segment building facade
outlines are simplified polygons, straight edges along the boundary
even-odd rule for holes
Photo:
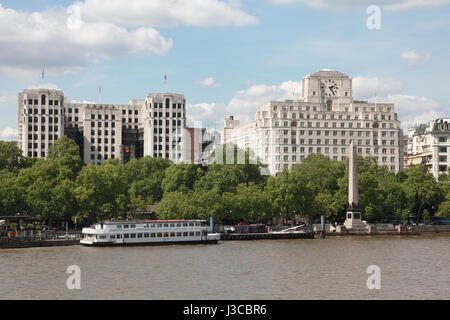
[[[136,158],[147,156],[166,158],[174,162],[179,162],[185,159],[184,141],[186,122],[186,102],[183,95],[167,93],[159,94],[148,94],[145,100],[132,100],[126,105],[97,104],[89,103],[66,103],[63,91],[44,89],[28,89],[19,94],[19,109],[18,126],[19,146],[24,155],[35,158],[43,158],[47,156],[49,148],[54,141],[65,135],[75,140],[80,148],[80,154],[86,164],[92,163],[99,164],[110,159],[118,158],[124,163]]]
[[[429,171],[437,180],[440,174],[447,173],[450,166],[450,119],[441,118],[430,122],[429,123],[420,125],[413,130],[412,139],[411,154],[405,155],[405,166],[417,165],[421,164],[425,166],[428,173]]]
[[[243,125],[237,120],[232,117],[225,120],[222,136],[222,143],[226,144],[230,143],[235,144],[242,148],[249,148],[263,163],[267,164],[271,174],[276,174],[285,168],[290,169],[294,164],[299,163],[310,154],[317,153],[323,154],[336,161],[345,161],[351,141],[356,142],[358,155],[374,157],[380,165],[386,165],[393,173],[403,169],[403,134],[393,104],[377,103],[371,103],[353,100],[352,87],[352,79],[348,76],[337,71],[329,70],[323,70],[306,76],[301,81],[302,97],[297,100],[273,101],[260,108],[256,113],[255,120]]]

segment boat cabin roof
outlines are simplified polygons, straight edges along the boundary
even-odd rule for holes
[[[132,220],[112,221],[106,221],[102,223],[108,225],[119,224],[133,224],[152,223],[180,223],[199,222],[206,222],[206,220],[185,220],[180,219],[176,220]],[[101,224],[101,222],[97,223],[95,224]]]

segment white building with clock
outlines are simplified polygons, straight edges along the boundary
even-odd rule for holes
[[[352,79],[348,76],[337,71],[325,69],[304,77],[301,83],[302,97],[297,100],[273,101],[264,105],[256,113],[254,121],[241,125],[239,121],[232,116],[225,120],[222,136],[222,144],[236,144],[242,148],[250,148],[255,156],[268,166],[271,174],[276,174],[285,168],[290,169],[294,164],[299,163],[310,154],[319,153],[327,156],[331,159],[337,161],[345,161],[351,140],[355,141],[358,153],[364,156],[370,156],[375,158],[379,165],[387,166],[393,173],[403,169],[403,161],[402,130],[393,104],[383,103],[370,103],[366,101],[353,100],[352,85]]]

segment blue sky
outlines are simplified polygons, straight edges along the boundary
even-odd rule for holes
[[[188,104],[188,118],[194,120],[202,120],[205,126],[220,128],[223,117],[232,114],[245,121],[252,119],[258,104],[272,100],[292,97],[293,90],[299,93],[298,82],[307,74],[326,68],[338,70],[353,77],[355,98],[382,101],[394,103],[404,128],[416,123],[450,115],[450,100],[448,94],[450,63],[450,0],[382,0],[378,1],[354,0],[252,0],[245,1],[197,0],[109,0],[58,1],[46,0],[20,1],[0,0],[0,139],[14,139],[17,128],[17,93],[33,85],[51,84],[62,89],[69,100],[84,101],[98,101],[98,86],[102,85],[102,102],[122,104],[133,98],[143,99],[147,93],[164,91],[164,75],[167,74],[167,91],[185,94]],[[381,30],[369,30],[365,24],[369,16],[366,11],[369,4],[379,4],[381,11]],[[70,28],[67,23],[79,9],[81,26]],[[40,79],[43,66],[46,71],[45,80]]]

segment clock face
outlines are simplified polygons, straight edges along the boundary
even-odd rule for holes
[[[329,79],[322,82],[321,83],[321,91],[323,96],[331,97],[336,96],[339,90],[339,88],[335,80]]]

